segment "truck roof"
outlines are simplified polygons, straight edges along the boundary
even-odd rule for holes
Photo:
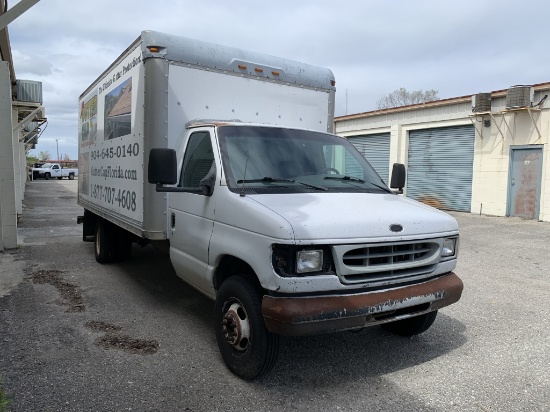
[[[335,79],[332,70],[266,54],[174,35],[149,30],[145,30],[92,84],[81,96],[87,94],[90,89],[126,56],[138,47],[142,48],[142,61],[151,58],[160,58],[175,63],[208,70],[231,72],[247,77],[262,78],[272,81],[286,83],[327,90],[335,90]]]
[[[255,77],[270,77],[276,80],[326,89],[335,89],[335,80],[331,70],[261,53],[168,34],[152,31],[141,32],[142,48],[144,59],[148,57],[162,57],[171,61],[251,75]],[[161,47],[158,53],[152,53],[150,47]]]
[[[236,119],[228,120],[201,119],[200,119],[196,119],[186,123],[185,127],[189,129],[207,126],[219,127],[220,126],[258,126],[268,128],[294,129],[305,130],[309,129],[305,129],[293,127],[289,127],[285,125],[268,124],[264,123],[244,122]],[[327,133],[316,130],[311,130],[320,133]]]

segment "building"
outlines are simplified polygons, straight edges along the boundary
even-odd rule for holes
[[[550,167],[546,161],[549,149],[548,145],[550,130],[550,103],[546,99],[550,91],[550,82],[531,86],[515,86],[508,89],[394,108],[337,117],[335,121],[336,134],[346,137],[371,163],[387,183],[392,163],[404,163],[407,169],[407,182],[404,195],[442,209],[501,216],[513,216],[550,221]]]
[[[7,2],[0,2],[0,153],[0,250],[15,248],[17,244],[17,218],[22,212],[25,184],[27,175],[26,158],[27,152],[34,147],[40,134],[41,127],[46,121],[44,109],[42,105],[42,86],[40,82],[25,80],[18,80],[15,74],[7,25],[39,0],[22,0],[11,9],[7,10]]]

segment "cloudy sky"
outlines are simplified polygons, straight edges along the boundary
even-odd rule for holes
[[[92,2],[71,0],[42,0],[8,26],[17,79],[42,80],[44,104],[49,122],[33,154],[47,150],[56,158],[56,138],[59,145],[59,153],[77,159],[77,101],[79,96],[139,35],[142,30],[155,30],[265,53],[330,68],[336,77],[337,86],[336,116],[374,110],[381,96],[401,87],[411,90],[437,89],[441,99],[503,89],[519,84],[536,84],[550,81],[550,54],[548,50],[548,24],[550,17],[550,1],[468,0],[450,2],[439,0],[352,0],[334,1],[318,0],[240,1],[142,0],[96,0]],[[8,0],[11,8],[18,1]]]

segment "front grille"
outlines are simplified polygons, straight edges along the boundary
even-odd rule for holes
[[[343,283],[368,283],[374,285],[398,283],[425,277],[433,272],[439,260],[441,245],[441,240],[435,239],[427,241],[422,241],[368,244],[362,245],[353,245],[335,246],[334,250],[337,261],[338,275]]]

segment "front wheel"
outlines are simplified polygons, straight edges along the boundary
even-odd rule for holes
[[[387,323],[381,324],[381,327],[385,330],[401,336],[413,336],[425,332],[435,321],[437,314],[437,310],[425,314],[405,319]]]
[[[262,292],[250,282],[241,276],[233,276],[223,282],[216,297],[215,330],[218,346],[226,366],[235,374],[245,379],[250,380],[262,376],[271,370],[275,364],[278,356],[279,346],[279,336],[270,332],[266,328],[261,310]]]

